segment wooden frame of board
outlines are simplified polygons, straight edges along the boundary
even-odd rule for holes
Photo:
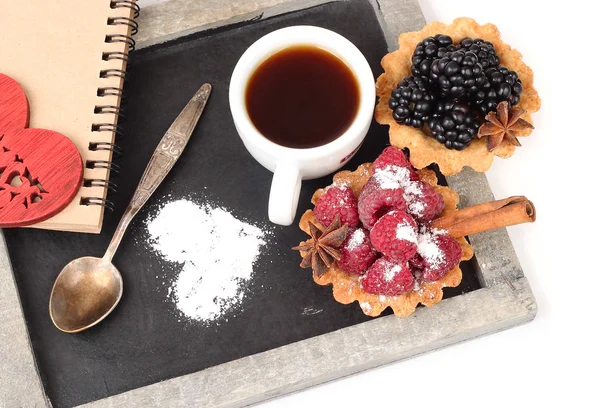
[[[194,373],[174,378],[86,404],[93,408],[137,406],[152,407],[172,406],[237,407],[249,405],[372,368],[407,358],[479,336],[492,333],[531,321],[537,313],[536,301],[521,268],[506,230],[502,229],[469,236],[474,249],[478,275],[482,288],[462,295],[443,300],[433,308],[418,308],[414,314],[405,319],[388,316],[219,365]],[[3,236],[0,234],[0,371],[9,375],[0,375],[0,406],[18,406],[37,407],[50,406],[38,372]],[[172,0],[147,7],[141,17],[138,46],[142,47],[172,39],[195,32],[256,18],[263,18],[328,2],[333,0],[256,0],[243,7],[232,8],[225,0]],[[426,23],[416,0],[371,0],[380,20],[390,49],[397,48],[396,35],[402,32],[418,30]],[[465,168],[459,175],[447,177],[448,185],[460,194],[462,207],[494,199],[485,175]],[[367,341],[373,337],[386,340],[378,342]]]

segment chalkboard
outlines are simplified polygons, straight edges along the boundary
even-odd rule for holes
[[[316,286],[309,270],[299,268],[299,256],[289,249],[306,237],[297,227],[272,227],[270,243],[259,258],[242,307],[226,320],[209,325],[180,321],[172,303],[165,301],[167,288],[161,284],[169,271],[157,254],[149,250],[144,220],[157,209],[165,196],[207,199],[226,207],[237,217],[259,225],[267,225],[267,200],[272,174],[256,163],[243,146],[234,128],[228,106],[229,78],[237,60],[249,45],[268,32],[290,25],[309,24],[331,29],[350,39],[366,56],[376,77],[381,73],[379,61],[387,51],[384,37],[372,6],[365,0],[354,0],[332,3],[260,21],[253,21],[197,34],[134,52],[128,74],[125,135],[120,141],[125,153],[119,161],[120,171],[113,179],[119,186],[118,193],[110,197],[116,210],[106,215],[102,235],[89,235],[29,229],[4,230],[37,362],[46,391],[54,407],[65,407],[81,404],[295,342],[369,320],[356,304],[342,305],[333,300],[330,287]],[[213,84],[212,96],[186,150],[172,172],[131,226],[114,260],[124,279],[124,296],[116,310],[101,324],[81,334],[69,335],[56,330],[48,317],[48,299],[53,282],[61,268],[72,259],[86,255],[102,255],[157,143],[186,102],[204,81]],[[366,161],[372,161],[388,143],[387,128],[373,123],[364,145],[345,168],[352,169]],[[447,297],[480,288],[472,264],[463,263],[463,282],[460,287],[444,290]],[[304,183],[299,206],[301,211],[310,207],[310,198],[314,190],[332,182],[330,177]]]

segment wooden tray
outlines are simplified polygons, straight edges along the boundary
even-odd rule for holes
[[[37,232],[7,231],[7,238],[15,267],[16,285],[4,245],[0,239],[0,367],[11,376],[0,376],[0,406],[39,406],[52,403],[56,408],[90,401],[88,406],[243,406],[498,330],[529,321],[536,315],[536,304],[505,230],[470,236],[477,258],[465,272],[465,281],[458,290],[445,292],[453,295],[431,309],[421,307],[407,320],[392,316],[370,319],[362,316],[357,305],[341,306],[331,299],[330,288],[322,288],[312,283],[307,272],[292,270],[307,279],[300,280],[303,296],[296,298],[296,308],[306,307],[306,295],[320,305],[326,305],[328,315],[303,316],[299,331],[288,336],[262,339],[257,334],[252,348],[240,341],[233,352],[219,354],[223,344],[211,344],[209,348],[183,354],[179,343],[164,351],[163,359],[181,359],[181,363],[155,367],[138,361],[150,358],[144,344],[126,344],[137,339],[136,327],[121,327],[122,322],[136,320],[136,294],[130,293],[109,320],[86,334],[72,336],[61,334],[50,326],[45,307],[51,283],[57,271],[24,271],[23,249],[14,248],[23,236],[38,237]],[[170,49],[217,37],[224,32],[245,30],[253,24],[276,24],[267,18],[298,10],[283,20],[321,23],[343,31],[343,15],[333,13],[366,11],[380,24],[390,49],[396,48],[396,34],[421,28],[424,22],[416,1],[381,1],[377,4],[362,0],[344,2],[261,0],[247,10],[234,9],[216,0],[188,0],[161,4],[145,9],[140,22],[142,29],[138,38],[141,64],[164,51],[163,41],[176,40]],[[466,170],[446,182],[461,195],[461,205],[466,206],[493,199],[484,175]],[[157,132],[137,151],[125,157],[122,167],[140,169],[162,132]],[[213,100],[200,124],[200,132],[216,133],[209,116],[219,114],[214,107],[226,105],[226,93],[220,94],[216,86]],[[385,143],[385,128],[374,124],[370,138],[381,137],[380,145],[365,146],[350,168],[362,160],[371,160]],[[121,214],[118,209],[116,214],[107,218],[104,236],[78,239],[83,249],[101,247]],[[61,262],[72,255],[65,247],[73,241],[73,234],[52,235],[56,253],[50,264]],[[269,173],[257,167],[252,168],[265,202],[257,205],[256,211],[265,217]],[[122,189],[117,197],[117,208],[124,207],[135,184],[136,176],[120,179]],[[131,67],[131,88],[155,74],[147,65],[136,66]],[[372,38],[362,39],[355,33],[355,41],[375,47],[362,52],[383,55],[386,47]],[[167,118],[177,111],[177,97],[185,99],[183,90],[181,96],[166,95],[163,101]],[[314,188],[327,184],[328,180],[319,180],[305,186],[304,206]],[[139,347],[139,356],[119,356],[125,347]],[[129,126],[136,127],[136,105],[132,106]],[[127,287],[135,289],[135,280],[124,271]],[[86,372],[90,380],[100,375],[96,389],[85,380]],[[370,26],[364,28],[365,35],[377,35]],[[124,241],[123,258],[132,250]],[[190,156],[202,146],[190,144]],[[137,147],[131,140],[123,143],[131,150]],[[183,161],[177,165],[184,169],[192,164]],[[203,351],[213,355],[213,360],[202,356]],[[161,193],[172,192],[172,186],[166,186]],[[40,232],[39,239],[47,239],[47,232]],[[201,44],[190,49],[201,50]]]

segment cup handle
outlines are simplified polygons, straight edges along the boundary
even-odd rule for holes
[[[302,178],[297,167],[293,164],[279,162],[276,166],[273,177],[270,191],[268,211],[270,221],[276,224],[287,226],[292,224],[296,214],[299,199],[299,195],[301,188]]]

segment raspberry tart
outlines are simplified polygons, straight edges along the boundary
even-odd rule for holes
[[[357,301],[366,315],[377,316],[390,306],[396,315],[404,317],[410,315],[418,305],[432,306],[443,298],[443,287],[457,287],[463,278],[459,263],[473,257],[473,250],[464,237],[469,234],[535,220],[535,212],[531,203],[523,197],[515,197],[457,210],[459,196],[448,187],[438,185],[435,173],[429,169],[415,170],[401,150],[390,145],[373,163],[362,164],[355,172],[343,171],[336,174],[332,185],[316,191],[311,199],[316,209],[306,211],[300,219],[300,228],[312,237],[294,248],[300,251],[302,258],[301,267],[313,268],[313,280],[320,285],[332,285],[334,298],[343,305]]]
[[[541,103],[537,92],[533,86],[533,72],[522,60],[521,54],[502,41],[497,28],[493,24],[480,25],[470,18],[458,18],[448,25],[437,22],[428,24],[420,31],[401,34],[398,39],[399,49],[384,56],[381,62],[384,72],[376,81],[378,100],[374,118],[381,124],[389,125],[390,142],[393,146],[410,149],[410,161],[418,170],[436,162],[443,175],[457,174],[465,165],[481,172],[489,169],[495,156],[509,158],[520,144],[517,137],[528,136],[532,132],[531,114],[539,110]],[[506,118],[503,123],[499,117]]]

